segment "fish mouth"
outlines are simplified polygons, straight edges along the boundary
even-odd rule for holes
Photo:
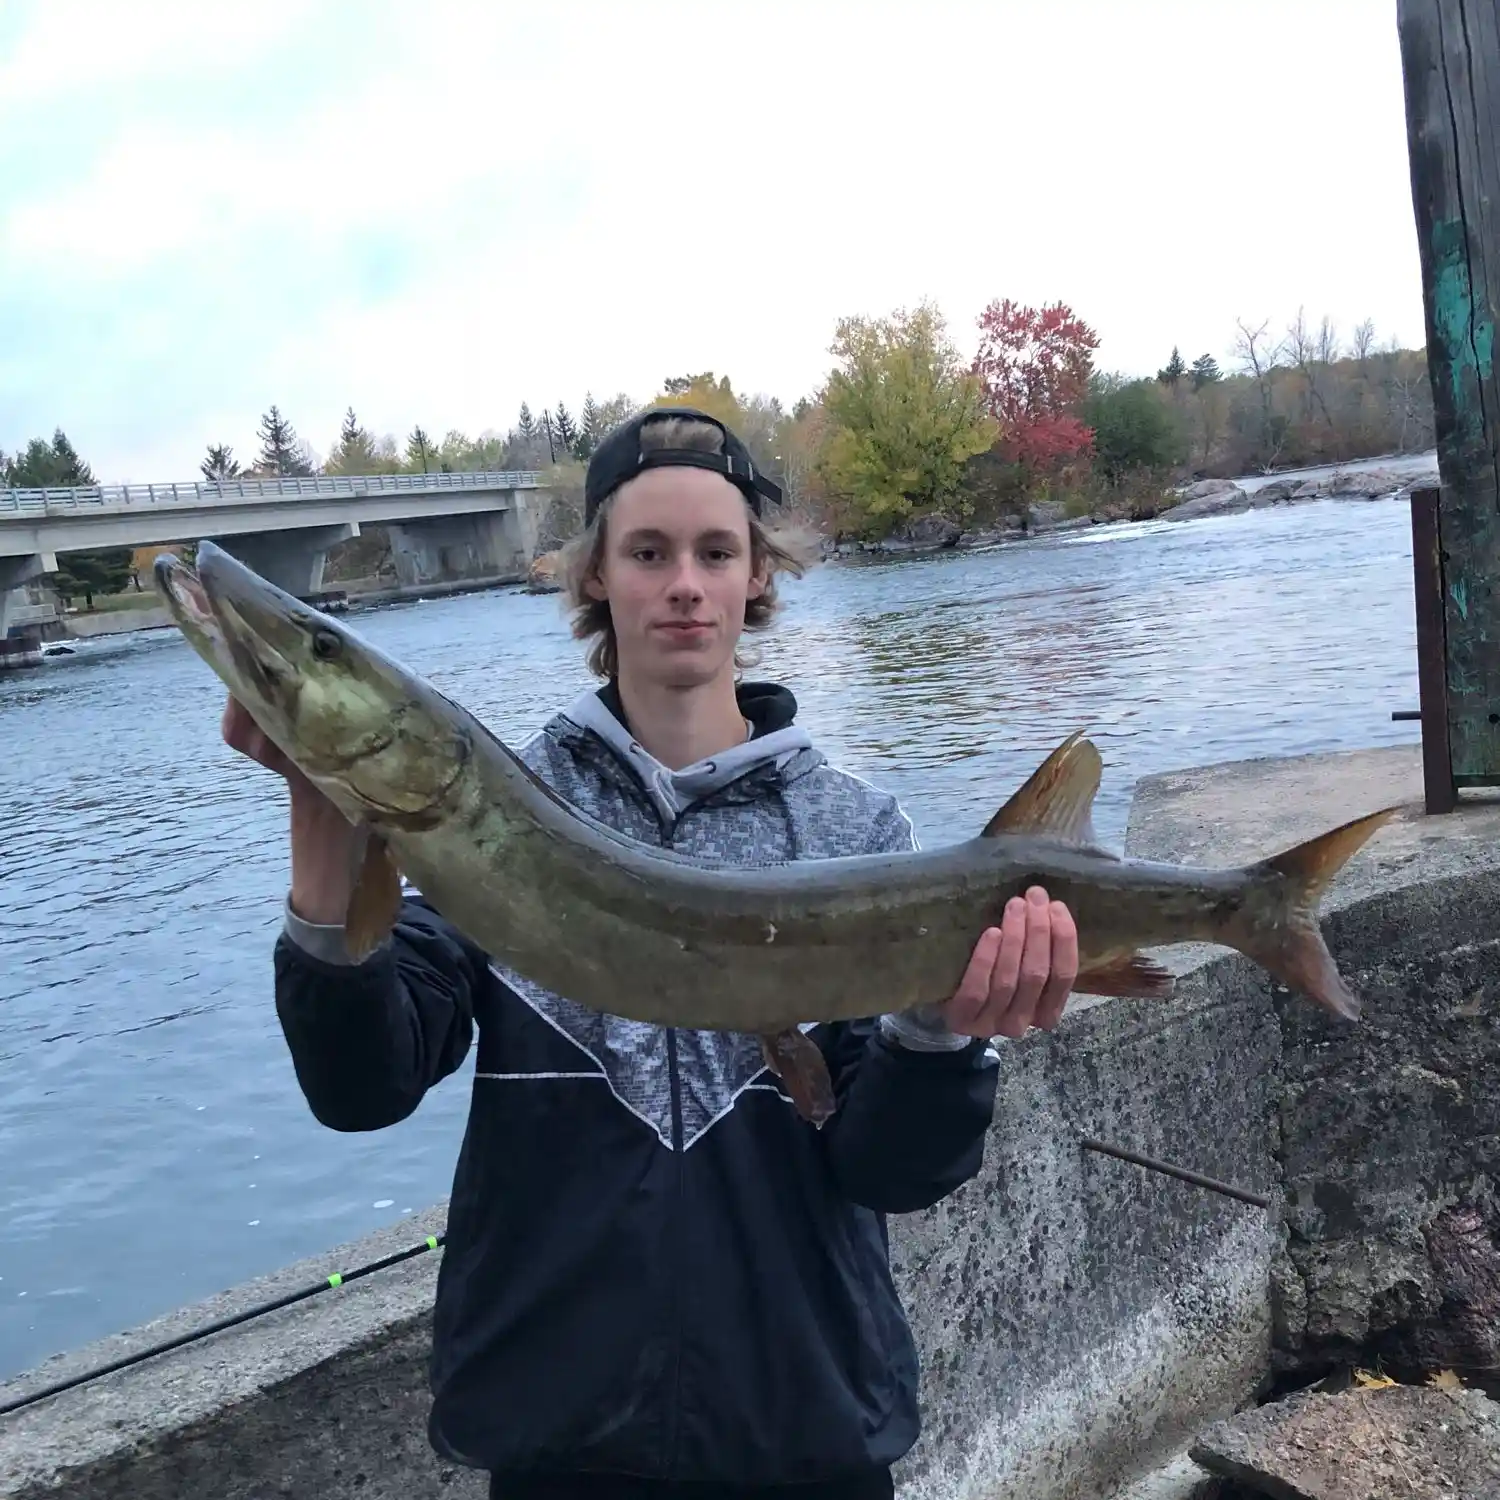
[[[157,587],[180,624],[186,623],[205,631],[218,631],[219,625],[210,598],[193,569],[174,554],[164,552],[153,561],[153,573]]]
[[[274,585],[212,542],[204,541],[199,543],[195,582],[210,611],[222,626],[233,624],[233,634],[247,635],[271,648],[284,659],[290,657],[296,645],[322,617],[308,605]]]

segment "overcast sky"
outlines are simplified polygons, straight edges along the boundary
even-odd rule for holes
[[[1150,374],[1176,345],[1228,361],[1236,316],[1283,325],[1299,308],[1418,345],[1423,336],[1394,0],[820,0],[676,3],[482,0],[0,0],[0,450],[62,425],[104,480],[191,479],[207,444],[222,440],[248,461],[260,412],[275,401],[318,452],[326,452],[348,405],[376,432],[506,429],[525,398],[534,408],[624,390],[644,401],[668,375],[710,369],[789,403],[820,384],[836,319],[935,300],[966,356],[987,300],[1066,301],[1101,334],[1100,366]]]

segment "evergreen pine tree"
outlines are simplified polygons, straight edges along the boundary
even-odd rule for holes
[[[1166,386],[1175,387],[1186,372],[1187,368],[1177,348],[1174,344],[1168,364],[1156,374],[1158,381]]]
[[[1220,378],[1220,371],[1214,358],[1206,352],[1193,362],[1191,367],[1193,389],[1198,391],[1206,384],[1216,381]]]
[[[435,462],[435,454],[431,440],[419,423],[413,429],[407,441],[406,454],[408,466],[424,473],[430,472]]]
[[[50,444],[41,438],[31,439],[26,448],[6,465],[5,480],[8,487],[23,488],[90,487],[98,482],[89,465],[83,461],[61,428],[57,428]],[[95,593],[118,592],[131,577],[132,548],[120,547],[67,553],[60,557],[58,569],[48,579],[56,591],[66,600],[82,594],[91,610]]]
[[[261,419],[260,430],[262,445],[258,465],[276,476],[309,476],[313,470],[306,460],[292,424],[280,414],[278,407],[273,404]]]
[[[351,406],[342,423],[339,442],[325,466],[326,472],[346,475],[367,474],[372,473],[376,465],[375,445],[371,436],[358,422]]]
[[[564,403],[559,402],[554,419],[553,427],[558,442],[565,450],[572,451],[577,441],[578,430]]]
[[[589,390],[585,396],[580,415],[578,436],[574,446],[575,455],[582,461],[587,461],[597,447],[604,434],[600,409]]]
[[[223,481],[237,477],[240,472],[240,465],[233,457],[232,448],[225,445],[214,444],[208,446],[207,455],[200,467],[205,479],[211,482]]]

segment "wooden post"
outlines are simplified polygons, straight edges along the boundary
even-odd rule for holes
[[[1397,13],[1405,92],[1411,182],[1424,292],[1428,366],[1433,393],[1441,489],[1436,510],[1442,595],[1447,741],[1452,786],[1500,785],[1500,453],[1500,387],[1495,364],[1495,327],[1500,315],[1500,0],[1398,0]],[[1429,753],[1428,692],[1432,663],[1423,663],[1424,761]]]
[[[1415,606],[1425,804],[1428,815],[1452,813],[1457,804],[1449,739],[1449,704],[1447,692],[1443,568],[1438,532],[1440,497],[1438,488],[1422,488],[1412,491],[1411,504]]]

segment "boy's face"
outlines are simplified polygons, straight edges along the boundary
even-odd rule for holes
[[[752,576],[748,510],[740,491],[722,476],[689,466],[648,469],[619,488],[606,520],[606,542],[598,577],[587,586],[595,598],[608,599],[622,674],[668,687],[691,688],[733,670],[733,653],[743,628],[746,603],[763,593],[766,579]]]

